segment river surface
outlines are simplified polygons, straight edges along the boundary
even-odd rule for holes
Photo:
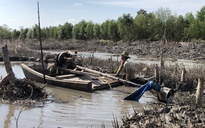
[[[49,102],[32,107],[27,107],[20,105],[2,103],[0,100],[0,110],[1,114],[0,119],[0,124],[1,128],[16,128],[17,124],[19,128],[99,128],[104,125],[107,128],[112,128],[112,123],[114,120],[114,118],[117,119],[119,124],[122,124],[121,117],[128,115],[132,115],[135,109],[139,109],[139,111],[148,103],[156,100],[154,96],[147,91],[139,101],[127,101],[122,99],[138,88],[131,87],[127,87],[123,86],[115,88],[108,90],[98,91],[93,93],[89,93],[58,87],[47,85],[45,89],[48,94],[49,94],[49,98],[54,98],[60,100],[64,102]],[[23,72],[20,67],[20,63],[12,62],[12,68],[17,78],[24,78]],[[4,77],[6,74],[3,63],[0,63],[0,76]]]

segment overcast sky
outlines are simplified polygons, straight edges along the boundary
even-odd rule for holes
[[[131,14],[131,16],[135,17],[138,11],[142,9],[146,10],[148,13],[157,11],[160,7],[171,9],[172,14],[183,15],[183,16],[187,13],[191,13],[195,15],[205,4],[205,0],[0,0],[0,26],[6,24],[10,28],[14,29],[18,29],[22,27],[25,28],[32,28],[35,24],[39,24],[38,23],[37,2],[39,2],[40,14],[41,27],[58,26],[59,24],[63,25],[66,21],[67,22],[74,24],[79,22],[83,20],[87,21],[91,21],[95,23],[101,23],[109,19],[117,20],[121,16],[124,14]]]

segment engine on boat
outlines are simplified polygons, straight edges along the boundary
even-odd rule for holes
[[[59,74],[58,67],[61,67],[69,69],[73,69],[77,66],[75,65],[79,65],[83,66],[82,65],[81,61],[82,62],[77,56],[77,51],[74,52],[76,53],[72,53],[68,51],[67,51],[57,54],[50,56],[52,55],[48,55],[44,56],[44,61],[47,65],[47,70],[48,70],[50,75]]]
[[[77,65],[79,64],[80,65],[78,60],[77,62],[77,50],[74,54],[70,52],[66,52],[60,53],[56,56],[55,61],[56,66],[59,66],[71,69],[74,69],[76,66]]]

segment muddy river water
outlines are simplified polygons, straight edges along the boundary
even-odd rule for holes
[[[14,128],[18,125],[19,128],[99,128],[104,125],[107,128],[112,128],[112,124],[113,118],[117,119],[119,124],[122,124],[121,117],[128,115],[132,115],[134,109],[140,109],[144,107],[149,103],[157,99],[150,93],[147,91],[139,101],[127,101],[122,99],[138,88],[131,87],[127,87],[123,86],[115,88],[108,90],[98,91],[93,93],[89,93],[67,89],[59,87],[55,87],[48,84],[45,89],[48,94],[49,94],[49,98],[59,99],[64,102],[49,102],[42,104],[37,105],[34,107],[30,108],[19,105],[2,103],[0,100],[0,128]],[[24,78],[24,75],[20,67],[20,63],[15,62],[14,64],[12,61],[12,68],[17,78]],[[6,74],[3,63],[0,63],[0,76],[4,77]],[[95,54],[95,56],[103,56],[99,54]],[[152,63],[159,63],[157,62],[149,62]]]
[[[88,93],[84,92],[47,85],[45,89],[48,94],[49,94],[49,98],[53,98],[62,100],[64,102],[50,102],[43,104],[36,105],[36,107],[32,108],[23,107],[22,105],[8,104],[2,103],[0,100],[0,124],[1,128],[15,128],[17,123],[19,128],[72,128],[99,128],[103,125],[107,128],[111,128],[112,126],[113,117],[117,119],[120,125],[122,116],[131,115],[135,109],[139,109],[143,107],[148,103],[155,100],[152,94],[146,93],[138,102],[134,101],[126,101],[122,99],[137,88],[131,87],[127,87],[123,86],[109,90],[105,90],[92,93]],[[12,63],[12,68],[17,78],[24,78],[24,75],[18,63]],[[3,63],[0,66],[0,74],[3,78],[6,74]],[[21,112],[19,117],[18,119],[19,112]]]

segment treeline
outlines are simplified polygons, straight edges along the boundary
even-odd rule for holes
[[[51,38],[61,40],[74,39],[85,40],[100,39],[116,41],[124,40],[125,41],[129,41],[142,40],[147,39],[152,41],[161,40],[163,37],[170,41],[189,41],[193,39],[201,40],[205,40],[205,6],[203,6],[197,13],[195,17],[192,13],[188,13],[183,17],[182,15],[176,16],[178,15],[173,15],[171,11],[167,8],[160,8],[156,11],[151,13],[147,13],[146,11],[142,9],[138,11],[136,16],[134,18],[129,14],[124,14],[116,20],[107,20],[100,24],[89,21],[82,20],[82,21],[74,25],[67,22],[63,25],[46,27],[41,29],[41,38],[44,39]],[[6,25],[0,26],[0,39],[33,39],[38,38],[39,35],[38,30],[39,28],[37,24],[30,28],[22,28],[19,30],[13,29],[15,30],[9,29]]]

